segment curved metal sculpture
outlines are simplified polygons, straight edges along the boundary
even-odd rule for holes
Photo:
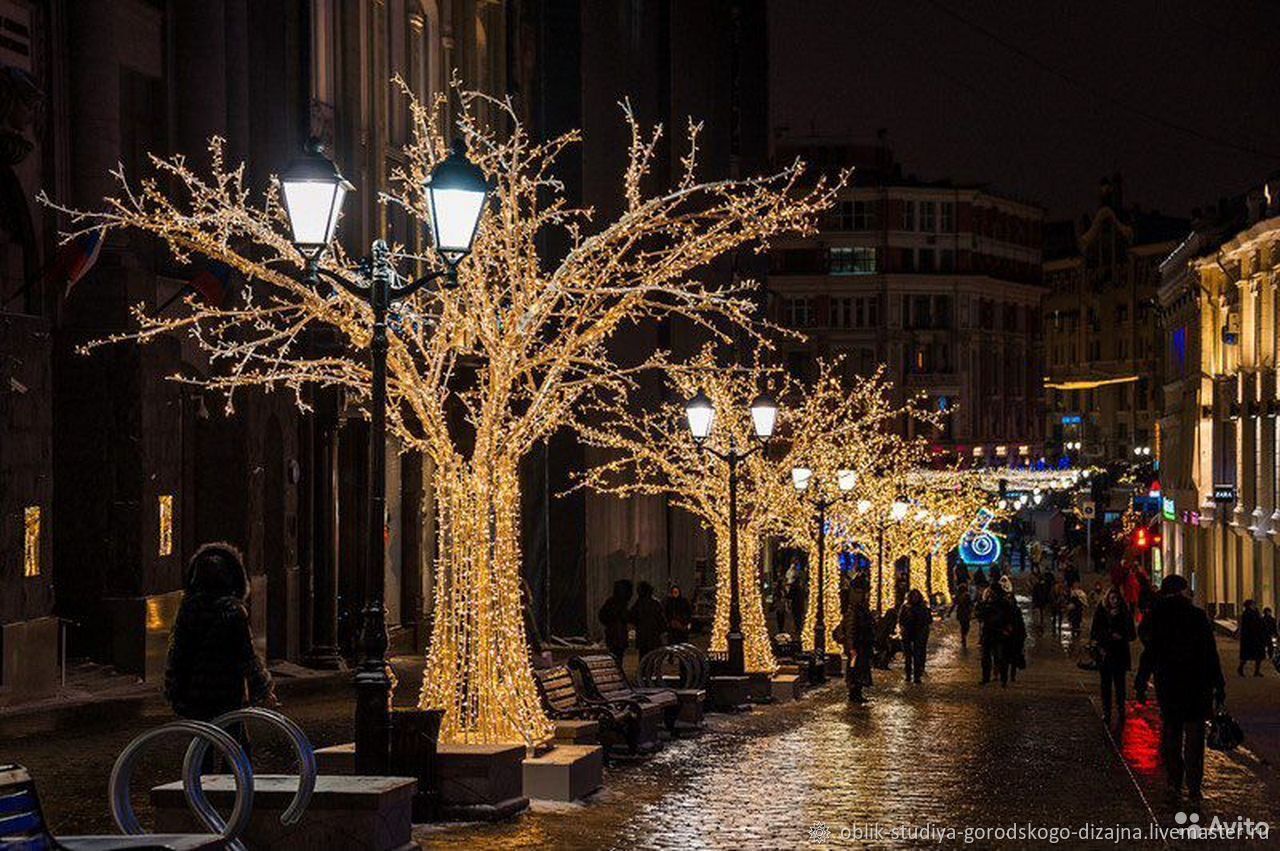
[[[707,656],[703,651],[691,644],[679,644],[661,647],[647,654],[640,660],[637,678],[642,687],[660,687],[666,685],[665,672],[673,666],[679,673],[679,681],[676,687],[683,689],[700,689],[705,687],[708,673]]]
[[[285,733],[294,749],[298,762],[299,785],[292,802],[281,815],[280,820],[284,825],[296,824],[305,812],[315,788],[317,769],[314,750],[308,738],[297,724],[279,712],[261,707],[248,707],[225,713],[212,720],[211,724],[225,732],[232,724],[258,720],[279,728]],[[226,825],[221,816],[207,800],[200,780],[202,763],[211,744],[207,739],[198,738],[193,740],[186,753],[183,766],[184,794],[189,806],[200,820],[212,831],[221,833]]]
[[[130,798],[130,783],[137,760],[144,747],[157,738],[175,735],[191,736],[204,744],[204,751],[211,745],[217,749],[227,761],[236,784],[236,797],[230,817],[224,822],[219,818],[220,828],[205,822],[209,829],[217,833],[229,848],[243,848],[237,838],[248,825],[252,810],[253,784],[253,771],[248,759],[238,742],[222,729],[206,722],[185,719],[172,722],[145,732],[136,737],[125,747],[114,764],[109,781],[109,800],[112,816],[118,828],[125,834],[140,835],[145,833],[134,812]],[[199,785],[198,771],[195,780]]]

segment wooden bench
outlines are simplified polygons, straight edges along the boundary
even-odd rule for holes
[[[661,716],[668,730],[673,732],[680,710],[680,703],[675,691],[665,688],[635,689],[627,680],[616,660],[609,654],[574,657],[569,663],[577,677],[589,701],[619,703],[636,707],[642,714],[651,713]]]
[[[600,740],[607,750],[624,744],[632,753],[646,749],[641,734],[640,711],[629,704],[587,699],[582,693],[569,668],[563,664],[548,668],[534,669],[535,679],[545,709],[552,720],[590,720],[598,723]]]
[[[26,769],[17,765],[0,765],[0,848],[18,851],[114,851],[128,849],[143,851],[202,851],[206,849],[225,849],[226,843],[220,836],[212,834],[162,834],[55,837],[48,830],[33,779]]]

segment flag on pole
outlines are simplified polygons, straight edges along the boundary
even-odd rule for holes
[[[98,259],[103,241],[103,228],[97,228],[78,235],[60,247],[54,258],[45,270],[44,277],[46,286],[58,286],[66,283],[66,296],[70,294],[72,287],[90,271]]]
[[[212,307],[221,308],[230,294],[232,269],[228,264],[215,260],[209,259],[204,262],[195,276],[188,282],[188,286],[195,291],[206,304]]]

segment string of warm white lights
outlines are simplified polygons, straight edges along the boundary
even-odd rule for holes
[[[420,705],[445,709],[440,741],[458,743],[536,742],[549,738],[553,727],[539,706],[522,625],[519,585],[519,461],[537,443],[559,429],[576,426],[584,403],[595,397],[621,398],[633,387],[633,375],[662,357],[623,368],[612,359],[608,344],[618,328],[677,315],[715,334],[727,322],[752,327],[754,282],[708,283],[701,273],[715,257],[745,245],[758,248],[778,233],[811,233],[817,214],[831,202],[833,186],[822,180],[802,185],[801,163],[768,177],[700,182],[696,174],[699,126],[692,125],[675,185],[651,195],[648,190],[662,128],[645,133],[623,104],[631,138],[621,189],[626,205],[616,220],[596,226],[590,210],[572,208],[554,171],[558,155],[581,140],[577,131],[540,143],[528,136],[510,103],[457,89],[456,132],[494,189],[468,258],[458,268],[456,288],[420,291],[392,308],[388,357],[388,427],[407,451],[421,452],[435,463],[434,493],[440,521],[433,624]],[[305,282],[303,260],[291,243],[277,188],[256,199],[245,183],[244,167],[225,164],[221,139],[211,141],[211,171],[198,175],[182,156],[150,158],[156,174],[134,184],[117,171],[120,190],[99,213],[53,205],[73,222],[69,238],[92,229],[135,229],[161,238],[180,261],[206,257],[226,263],[247,280],[240,303],[218,308],[188,296],[182,315],[156,317],[136,307],[137,329],[101,342],[138,341],[186,333],[207,354],[214,370],[195,382],[225,392],[229,410],[239,389],[250,386],[291,389],[305,409],[305,385],[341,386],[357,404],[369,399],[370,305],[337,287],[325,294]],[[414,134],[382,200],[422,226],[430,219],[424,181],[451,148],[441,119],[445,97],[421,105],[409,92]],[[320,354],[304,343],[308,330],[331,328],[349,345],[339,353]],[[325,271],[357,282],[356,264],[335,247],[320,262]],[[570,248],[558,262],[539,254],[548,231],[564,233]],[[438,257],[412,257],[393,245],[393,258],[422,272],[440,268]],[[493,113],[504,134],[477,123],[477,112]],[[459,410],[471,433],[456,437]]]

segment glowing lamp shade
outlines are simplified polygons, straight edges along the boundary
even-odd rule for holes
[[[794,488],[798,491],[805,491],[809,486],[812,476],[812,469],[800,467],[796,467],[791,470],[791,477]]]
[[[896,500],[891,507],[891,516],[894,521],[901,521],[906,517],[909,511],[910,507],[909,503],[901,500]]]
[[[840,490],[845,492],[850,491],[856,486],[858,478],[856,470],[839,470],[837,473],[837,483]]]
[[[341,209],[347,192],[354,188],[344,179],[333,162],[324,156],[322,143],[313,138],[308,144],[304,155],[293,162],[278,180],[282,199],[288,216],[294,246],[306,257],[312,259],[319,257],[333,239]]]
[[[481,169],[468,159],[464,143],[457,139],[449,156],[437,165],[425,182],[432,240],[438,252],[460,258],[470,252],[489,191],[489,186]]]
[[[872,503],[868,500],[859,500],[857,504],[857,508],[860,514],[866,514],[872,507]]]
[[[757,437],[762,440],[768,440],[773,434],[777,419],[778,407],[776,402],[766,394],[760,394],[751,404],[750,408],[754,429]]]
[[[704,441],[709,437],[715,417],[715,409],[711,400],[703,392],[699,391],[686,402],[686,416],[690,432],[694,440],[700,443]]]

